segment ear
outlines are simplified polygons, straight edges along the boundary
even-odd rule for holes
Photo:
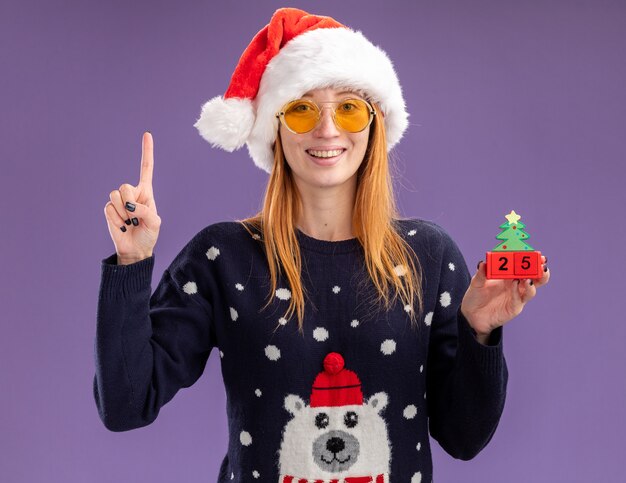
[[[298,396],[291,394],[285,397],[284,406],[286,410],[295,416],[299,412],[303,410],[306,406],[305,402]]]
[[[378,414],[387,406],[388,400],[388,395],[384,392],[379,392],[370,397],[367,402],[367,405],[374,409]]]

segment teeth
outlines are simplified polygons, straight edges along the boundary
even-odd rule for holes
[[[339,149],[341,150],[320,151],[314,150],[308,150],[307,152],[312,155],[316,157],[328,158],[340,155],[343,151],[343,150]]]

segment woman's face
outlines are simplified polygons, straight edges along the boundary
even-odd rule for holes
[[[370,126],[358,133],[351,133],[338,128],[333,121],[333,110],[337,105],[321,103],[339,101],[349,98],[363,98],[350,90],[326,88],[312,90],[301,97],[315,101],[322,109],[320,122],[313,130],[303,134],[296,134],[290,131],[280,122],[280,132],[283,150],[286,160],[292,171],[296,183],[299,188],[326,188],[348,186],[350,182],[356,184],[356,173],[363,160],[367,148]]]

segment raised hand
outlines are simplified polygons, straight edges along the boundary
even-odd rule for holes
[[[461,305],[461,311],[472,327],[476,331],[478,340],[485,343],[491,331],[503,325],[521,313],[526,303],[536,296],[537,288],[549,283],[550,273],[546,265],[547,261],[546,257],[542,256],[542,266],[544,270],[542,278],[538,279],[493,280],[486,278],[486,265],[482,260],[479,264],[477,272],[472,278]]]
[[[135,186],[127,183],[122,184],[119,188],[110,192],[110,201],[104,206],[104,212],[110,234],[116,249],[118,264],[124,265],[136,262],[152,256],[154,247],[157,241],[161,223],[161,219],[158,215],[153,193],[152,181],[154,161],[153,152],[153,140],[150,132],[144,132],[142,140],[142,153],[139,183]]]

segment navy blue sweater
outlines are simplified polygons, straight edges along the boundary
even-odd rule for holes
[[[251,235],[237,222],[218,222],[199,231],[174,259],[151,295],[151,278],[155,256],[127,266],[117,265],[116,254],[102,260],[95,351],[94,397],[102,421],[110,431],[124,431],[149,425],[180,388],[191,386],[201,376],[212,348],[218,349],[227,397],[229,444],[217,482],[255,482],[327,481],[352,482],[431,482],[432,465],[428,431],[453,458],[472,459],[491,439],[503,410],[508,375],[502,349],[502,328],[493,332],[488,345],[479,344],[459,308],[471,278],[462,255],[446,231],[432,222],[417,219],[397,220],[397,230],[412,247],[423,269],[424,310],[417,327],[410,326],[409,311],[399,300],[390,311],[370,305],[376,293],[365,268],[363,250],[357,239],[331,242],[315,239],[297,230],[302,256],[302,280],[307,294],[303,334],[298,333],[297,318],[283,319],[292,293],[282,277],[274,301],[264,310],[271,281],[260,234]]]

